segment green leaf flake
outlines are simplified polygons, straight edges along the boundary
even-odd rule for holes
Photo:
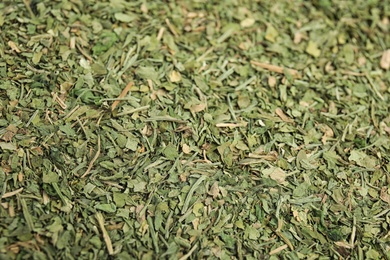
[[[109,213],[115,213],[117,208],[116,208],[115,204],[110,203],[108,204],[99,204],[95,206],[95,209],[103,211]]]
[[[43,174],[43,178],[42,179],[43,183],[55,183],[59,181],[59,177],[57,173],[50,171],[48,172]]]
[[[307,46],[306,48],[306,52],[316,58],[320,56],[321,54],[321,50],[317,47],[319,46],[315,43],[317,42],[309,41]]]
[[[132,21],[138,18],[137,17],[136,15],[131,15],[123,13],[115,13],[115,19],[117,19],[119,21],[127,23]]]
[[[277,37],[278,37],[279,33],[278,32],[275,28],[275,27],[270,24],[267,27],[267,29],[265,35],[265,39],[271,42],[275,42]]]
[[[251,240],[257,240],[260,236],[260,231],[255,228],[251,226],[247,226],[245,230],[245,236],[247,237]]]
[[[353,161],[358,165],[364,167],[368,169],[373,169],[376,165],[376,160],[372,157],[361,151],[356,150],[352,150],[349,157],[347,158],[351,161]]]
[[[175,160],[179,155],[177,149],[174,145],[170,144],[164,148],[163,153],[166,158],[170,160]]]

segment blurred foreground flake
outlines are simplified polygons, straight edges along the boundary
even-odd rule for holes
[[[390,49],[387,49],[387,50],[383,52],[380,63],[381,68],[386,69],[386,70],[390,68]]]
[[[115,13],[115,19],[121,22],[127,23],[132,21],[136,19],[137,17],[136,15],[132,15],[121,13]]]
[[[157,82],[159,74],[158,76],[158,74],[153,67],[139,67],[136,72],[137,76],[138,76],[144,79],[150,79]]]
[[[266,32],[265,39],[271,42],[275,42],[277,35],[278,37],[278,32],[272,25],[268,25],[267,28]]]
[[[244,28],[252,26],[255,22],[255,19],[249,17],[241,21],[240,25]]]
[[[170,76],[170,81],[173,82],[180,82],[181,80],[181,76],[180,72],[178,72],[174,70],[172,71],[171,72],[169,76]]]
[[[314,57],[319,57],[321,53],[320,49],[318,49],[318,47],[316,43],[312,41],[309,41],[308,46],[307,44],[306,52]]]
[[[17,45],[16,44],[16,43],[12,41],[8,41],[8,46],[14,51],[18,53],[19,53],[21,52]]]
[[[12,143],[0,142],[0,148],[4,150],[15,150],[17,149],[16,145]]]

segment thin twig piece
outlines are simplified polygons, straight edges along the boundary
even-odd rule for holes
[[[366,76],[366,73],[362,73],[351,71],[343,70],[339,71],[341,72],[341,74],[353,76],[358,76],[358,77],[362,76]]]
[[[130,90],[133,85],[133,82],[129,82],[126,87],[122,90],[121,94],[118,97],[118,99],[124,98]],[[112,105],[111,109],[113,112],[121,100],[117,100],[115,101],[114,101]]]
[[[286,244],[283,245],[269,252],[269,255],[273,255],[278,253],[282,251],[287,248],[288,248],[288,245]]]
[[[76,111],[80,108],[80,105],[76,105],[65,117],[64,115],[64,119],[65,119],[69,117]]]
[[[91,62],[93,61],[93,58],[86,53],[82,47],[77,44],[76,45],[77,49],[79,50],[81,54],[85,57]]]
[[[251,60],[253,61],[250,61],[251,65],[258,67],[274,72],[282,74],[285,74],[285,70],[286,71],[294,77],[296,78],[300,78],[301,76],[298,70],[285,68],[278,66],[266,63],[255,61]]]
[[[21,192],[22,190],[23,192],[23,188],[23,187],[16,190],[9,192],[3,194],[0,198],[2,199],[10,197],[15,195]]]
[[[98,135],[98,149],[94,157],[89,164],[88,168],[85,173],[80,177],[83,178],[87,176],[91,170],[95,161],[96,161],[100,154],[100,135]]]
[[[165,27],[161,27],[159,31],[157,36],[157,40],[160,41],[162,38],[165,31]]]
[[[114,252],[111,240],[104,226],[104,220],[103,215],[99,212],[97,212],[95,216],[95,217],[99,224],[101,230],[103,234],[103,238],[106,244],[109,255],[113,255],[114,253]]]
[[[197,248],[197,244],[195,244],[188,253],[182,256],[179,260],[185,260],[189,258]]]
[[[61,107],[62,109],[66,109],[67,107],[67,106],[63,100],[56,94],[58,93],[52,92],[51,93],[51,94],[53,98],[53,100],[57,102]]]
[[[294,120],[289,117],[284,113],[282,109],[278,107],[278,108],[275,109],[275,113],[285,122],[290,123],[294,123]]]
[[[34,12],[32,10],[30,5],[31,1],[27,0],[23,0],[24,3],[26,8],[28,11],[32,19],[33,17],[34,19],[35,15]]]
[[[243,122],[233,123],[218,123],[217,122],[216,127],[228,127],[232,129],[232,128],[241,127],[246,127],[248,124],[248,122],[242,121]]]
[[[34,229],[34,222],[31,215],[25,199],[19,197],[22,208],[23,215],[25,219],[27,226],[28,230],[31,231]],[[18,196],[20,196],[19,194]]]
[[[176,31],[174,26],[170,23],[169,19],[165,19],[165,21],[168,27],[174,36],[177,37],[178,35],[178,33]]]

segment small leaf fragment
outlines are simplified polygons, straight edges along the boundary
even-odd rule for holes
[[[309,41],[308,46],[307,44],[306,52],[316,58],[320,56],[321,52],[321,51],[318,47],[316,43],[312,41]]]
[[[180,82],[181,80],[181,76],[180,72],[173,70],[172,72],[171,70],[169,77],[170,77],[170,81],[176,83],[176,82]]]

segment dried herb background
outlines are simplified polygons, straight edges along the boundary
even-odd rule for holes
[[[299,1],[230,0],[224,1],[160,1],[4,0],[0,5],[0,259],[188,259],[390,259],[390,87],[390,1],[337,1],[333,0]]]

